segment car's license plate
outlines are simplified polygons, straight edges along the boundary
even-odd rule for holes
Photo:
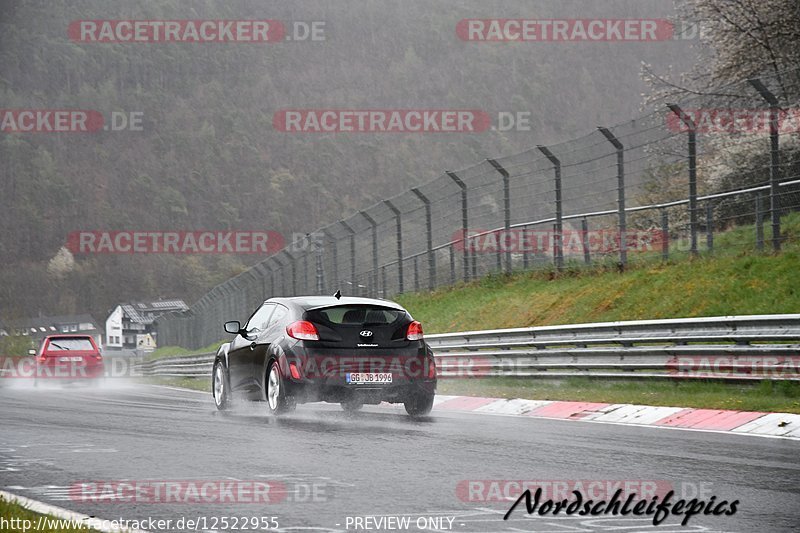
[[[83,361],[83,357],[79,356],[74,356],[70,357],[62,357],[60,358],[60,362],[81,362]]]
[[[348,384],[387,384],[392,383],[392,373],[346,373],[346,380]]]

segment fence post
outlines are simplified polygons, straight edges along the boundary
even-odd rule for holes
[[[456,280],[455,269],[455,256],[454,252],[453,245],[448,247],[449,252],[450,268],[450,281],[451,285],[454,285]]]
[[[402,238],[402,219],[400,210],[389,200],[385,200],[384,204],[391,210],[395,217],[396,231],[396,244],[398,268],[398,291],[401,295],[404,291],[403,253]],[[383,289],[386,291],[386,287],[385,276]]]
[[[616,149],[617,159],[618,203],[618,225],[620,246],[619,251],[620,263],[623,269],[627,266],[627,240],[626,223],[625,200],[625,181],[624,158],[624,147],[614,134],[608,128],[602,127],[597,127],[604,136]]]
[[[507,170],[494,159],[486,159],[502,177],[503,181],[504,199],[504,219],[505,239],[509,239],[511,221],[510,192],[510,176]],[[512,270],[511,259],[511,255],[510,251],[506,250],[505,255],[505,273],[510,274]],[[498,251],[500,250],[499,241],[498,243]]]
[[[537,147],[554,166],[555,180],[556,210],[556,222],[554,228],[554,257],[556,266],[558,270],[563,270],[563,246],[562,242],[563,222],[562,194],[561,173],[561,162],[546,146],[538,145]]]
[[[707,245],[707,249],[710,253],[713,249],[713,207],[710,200],[706,204],[706,229],[707,233],[706,237]]]
[[[296,259],[291,253],[284,249],[284,253],[289,260],[289,265],[291,269],[291,296],[297,296],[297,286],[296,263]]]
[[[413,262],[414,272],[414,288],[415,292],[419,292],[419,279],[418,260],[418,256],[414,256]]]
[[[662,243],[662,260],[666,262],[669,258],[669,227],[668,212],[666,208],[662,208],[661,213],[661,221]]]
[[[321,246],[315,237],[313,247],[315,252],[316,262],[316,288],[317,294],[323,294],[324,290],[325,282],[324,261],[323,256],[324,251],[322,244]]]
[[[758,191],[756,197],[755,214],[756,222],[756,247],[758,251],[763,251],[764,245],[763,218],[762,195],[761,191]]]
[[[370,282],[372,286],[372,295],[376,297],[378,290],[378,250],[377,227],[376,221],[365,211],[358,212],[365,218],[372,228],[372,274],[370,277]]]
[[[591,263],[588,229],[588,222],[586,218],[581,219],[582,243],[584,257],[584,261],[586,265],[590,265]]]
[[[334,291],[340,289],[339,285],[340,281],[339,279],[338,264],[338,249],[337,242],[330,232],[326,230],[322,230],[323,235],[327,237],[328,242],[331,244],[332,252],[332,260],[333,276],[332,283]]]
[[[308,253],[307,249],[303,255],[304,275],[304,292],[308,294],[309,282],[309,276]]]
[[[469,227],[468,226],[468,194],[466,185],[453,171],[445,171],[446,175],[452,179],[460,189],[461,193],[462,226],[463,250],[463,274],[465,282],[469,280],[469,261],[468,236]]]
[[[667,107],[686,125],[688,132],[689,182],[690,236],[690,250],[692,255],[697,255],[697,181],[697,165],[696,142],[696,126],[692,119],[676,104],[667,104]]]
[[[269,278],[270,288],[269,297],[273,297],[276,295],[275,292],[274,275],[274,271],[272,267],[267,267],[267,270]]]
[[[358,284],[356,280],[356,264],[355,241],[355,231],[344,221],[340,221],[340,224],[349,232],[350,254],[350,276],[352,285],[353,295],[358,297]]]
[[[774,251],[780,251],[781,247],[780,199],[778,188],[780,177],[780,162],[779,145],[780,141],[779,122],[780,105],[777,99],[762,83],[759,79],[749,79],[749,83],[758,91],[761,96],[770,106],[770,139],[771,149],[770,172],[770,203],[772,234],[772,246]]]
[[[435,259],[433,249],[432,226],[431,204],[429,199],[417,188],[412,188],[411,190],[425,206],[426,218],[426,238],[427,244],[429,279],[428,288],[432,291],[435,287],[435,276],[436,272]]]

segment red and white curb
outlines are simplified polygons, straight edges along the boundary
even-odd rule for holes
[[[782,438],[800,440],[800,415],[794,414],[656,406],[567,401],[487,398],[483,397],[436,395],[434,401],[434,411],[445,411],[555,419],[676,429],[730,433],[753,436]],[[404,410],[400,404],[380,404],[384,407]],[[192,390],[176,387],[157,386],[182,391]],[[206,394],[200,391],[191,391]]]
[[[6,491],[0,490],[0,498],[8,502],[15,503],[29,510],[39,514],[49,516],[57,520],[71,521],[74,524],[83,524],[90,527],[95,531],[99,531],[105,533],[148,533],[147,531],[135,529],[117,527],[111,521],[92,517],[59,507],[21,496]],[[35,524],[35,530],[50,530],[43,518],[39,524]]]
[[[705,409],[583,402],[485,398],[481,397],[436,395],[434,406],[435,411],[465,412],[595,422],[707,431],[726,432],[748,435],[778,437],[800,440],[800,414],[754,412],[727,410]]]

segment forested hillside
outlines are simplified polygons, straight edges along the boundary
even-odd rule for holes
[[[581,135],[599,124],[615,124],[638,114],[646,88],[638,77],[642,61],[662,71],[692,67],[697,51],[692,41],[559,43],[472,43],[459,39],[454,28],[460,19],[486,17],[661,18],[674,16],[672,3],[659,0],[630,0],[542,2],[465,0],[455,1],[163,1],[94,1],[0,3],[0,109],[84,109],[100,111],[107,119],[112,112],[141,113],[142,131],[99,131],[92,133],[0,133],[0,320],[20,316],[90,312],[100,319],[118,301],[170,296],[191,302],[212,286],[264,257],[255,255],[59,255],[69,233],[79,230],[271,230],[283,233],[306,232],[436,176],[445,169],[464,167],[485,158]],[[417,134],[381,133],[286,133],[273,130],[274,113],[291,108],[390,109],[482,109],[495,119],[499,111],[531,112],[531,131]],[[69,23],[85,19],[277,19],[290,28],[292,21],[324,21],[324,40],[269,43],[89,43],[70,40]]]

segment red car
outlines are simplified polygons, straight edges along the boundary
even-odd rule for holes
[[[30,350],[30,354],[35,356],[35,384],[39,379],[46,380],[52,379],[60,382],[90,380],[98,380],[104,376],[104,361],[100,350],[91,336],[58,334],[45,337],[42,341],[38,351]]]

